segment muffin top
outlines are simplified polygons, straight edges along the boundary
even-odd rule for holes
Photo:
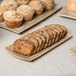
[[[39,0],[45,3],[46,4],[50,4],[54,3],[54,0]]]
[[[3,14],[3,18],[7,21],[14,22],[18,21],[22,21],[23,19],[23,15],[22,15],[18,12],[14,10],[7,10],[9,11],[5,11]]]
[[[44,8],[43,4],[39,1],[30,1],[29,5],[35,10],[40,10]]]
[[[2,15],[5,10],[1,5],[0,8],[0,17]]]
[[[71,11],[76,13],[76,0],[68,0],[67,4],[67,8]]]
[[[17,10],[19,12],[23,15],[30,15],[34,14],[34,10],[31,6],[27,5],[22,5],[18,7]]]
[[[13,0],[5,0],[1,3],[1,7],[2,6],[7,10],[16,10],[18,6],[18,4]]]
[[[21,5],[28,4],[30,0],[14,0],[19,4],[17,5]]]

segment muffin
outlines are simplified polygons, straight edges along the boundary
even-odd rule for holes
[[[14,0],[19,4],[17,5],[21,5],[28,4],[30,0]]]
[[[17,11],[23,15],[24,16],[24,20],[27,21],[28,21],[32,20],[34,13],[34,12],[33,8],[28,5],[22,5],[18,7],[17,10]]]
[[[40,0],[44,5],[45,6],[45,10],[48,10],[46,11],[51,10],[52,10],[54,6],[54,0]]]
[[[1,4],[1,6],[5,8],[7,10],[16,10],[18,6],[18,4],[13,0],[4,0]]]
[[[72,12],[76,13],[76,0],[68,0],[67,5],[67,9]]]
[[[37,15],[41,15],[42,14],[44,9],[44,5],[39,1],[30,1],[29,5],[35,10],[35,14]]]
[[[3,22],[4,21],[3,17],[3,13],[5,10],[1,5],[0,7],[0,22]]]
[[[5,11],[3,14],[3,17],[5,21],[6,26],[9,28],[16,28],[20,26],[21,26],[23,18],[23,15],[22,15],[18,12],[14,10],[7,10],[9,11]]]

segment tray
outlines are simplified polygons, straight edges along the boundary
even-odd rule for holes
[[[71,13],[73,12],[68,11],[66,7],[65,7],[57,14],[60,16],[70,18],[72,19],[76,19],[76,13]]]
[[[43,50],[38,53],[36,53],[36,54],[29,57],[23,55],[13,52],[13,45],[10,45],[6,47],[6,49],[8,52],[9,53],[14,56],[20,59],[28,61],[32,61],[40,57],[46,53],[50,51],[54,48],[66,41],[72,37],[68,32],[65,37],[56,43],[49,47]]]
[[[55,6],[53,10],[49,11],[45,11],[42,15],[34,17],[34,19],[28,22],[25,22],[22,24],[23,25],[18,28],[12,29],[6,27],[5,22],[1,23],[0,22],[0,27],[4,28],[5,29],[9,30],[16,33],[21,33],[28,29],[29,28],[35,25],[43,20],[57,12],[58,10],[62,8],[62,6],[58,4],[55,4]]]
[[[74,47],[70,49],[71,53],[76,56],[76,47]]]

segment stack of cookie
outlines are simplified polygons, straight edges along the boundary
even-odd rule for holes
[[[43,14],[45,8],[45,10],[52,10],[54,6],[54,0],[5,0],[3,1],[2,1],[1,5],[2,9],[1,7],[2,10],[0,10],[0,22],[3,22],[3,18],[5,21],[5,23],[8,28],[16,28],[20,26],[21,26],[22,23],[21,22],[31,21],[34,17],[32,16],[37,16]],[[4,8],[5,11],[3,11]],[[21,14],[18,14],[19,13]]]
[[[26,56],[30,56],[38,52],[39,52],[44,49],[50,46],[61,39],[66,35],[67,31],[66,27],[62,26],[64,25],[54,24],[50,24],[52,25],[48,25],[44,27],[43,28],[28,34],[23,37],[20,38],[15,41],[13,45],[13,51],[21,54]]]

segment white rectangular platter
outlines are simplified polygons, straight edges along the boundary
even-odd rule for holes
[[[16,53],[13,51],[13,45],[10,45],[6,47],[6,49],[8,52],[9,53],[14,56],[20,59],[28,61],[32,61],[40,57],[46,53],[50,51],[61,44],[66,41],[72,37],[68,32],[65,37],[59,41],[49,47],[45,49],[44,49],[38,53],[35,54],[29,57]]]
[[[70,49],[71,53],[76,56],[76,47],[74,47]]]
[[[76,21],[76,13],[71,13],[73,12],[68,11],[66,7],[65,7],[57,14],[60,16],[68,18],[75,19]]]

